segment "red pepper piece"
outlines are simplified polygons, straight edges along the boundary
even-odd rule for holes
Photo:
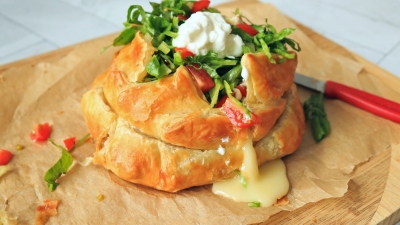
[[[68,151],[70,151],[74,146],[76,142],[76,137],[71,137],[69,138],[68,138],[63,141],[65,146]]]
[[[179,52],[180,53],[182,58],[185,60],[187,56],[188,57],[189,56],[194,57],[194,54],[185,48],[183,47],[179,48],[178,46],[176,49],[175,47],[175,52]]]
[[[51,126],[47,123],[43,123],[45,124],[37,124],[34,126],[34,130],[30,133],[30,137],[32,141],[36,142],[47,141],[50,136],[51,132]]]
[[[252,36],[254,36],[259,32],[256,29],[249,25],[244,23],[240,24],[235,25],[247,33]]]
[[[225,103],[222,107],[222,109],[225,113],[233,125],[240,128],[247,128],[253,126],[258,123],[260,122],[260,121],[259,117],[255,114],[249,111],[250,115],[247,114],[245,108],[241,107],[242,106],[237,105],[228,98],[225,102]]]
[[[210,1],[204,0],[200,0],[196,2],[195,1],[191,10],[194,14],[195,13],[199,11],[203,11],[201,10],[206,9],[209,7],[210,3]]]
[[[2,149],[0,149],[0,166],[5,165],[7,165],[11,160],[13,156],[14,155],[10,152],[6,150]]]

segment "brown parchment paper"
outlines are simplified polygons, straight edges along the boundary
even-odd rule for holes
[[[77,45],[72,49],[41,60],[9,67],[0,67],[0,148],[7,149],[13,152],[14,157],[9,165],[10,170],[0,178],[0,212],[6,212],[10,217],[18,220],[19,224],[33,224],[36,213],[36,207],[46,199],[61,199],[58,215],[50,218],[47,224],[245,224],[265,221],[272,215],[282,210],[293,210],[312,202],[316,202],[323,199],[341,197],[346,193],[351,174],[355,167],[383,151],[389,146],[399,142],[399,125],[375,116],[337,100],[325,99],[325,106],[332,128],[330,136],[317,145],[313,140],[309,126],[306,132],[301,147],[293,154],[284,158],[287,167],[291,188],[288,197],[290,202],[287,206],[262,208],[249,208],[246,203],[238,203],[212,194],[210,185],[192,188],[172,194],[125,182],[101,167],[93,164],[84,165],[84,161],[94,153],[94,144],[86,143],[72,153],[75,160],[69,172],[59,179],[60,186],[53,192],[49,192],[43,179],[44,173],[60,158],[60,151],[48,143],[32,143],[28,135],[36,123],[51,122],[53,130],[51,137],[55,142],[62,144],[62,140],[71,136],[81,137],[88,133],[79,104],[82,94],[87,91],[94,78],[109,66],[112,55],[118,48],[110,49],[104,54],[100,55],[98,50],[112,42],[115,35],[111,35]],[[298,71],[313,77],[338,81],[354,87],[364,88],[359,81],[359,75],[363,68],[358,62],[325,51],[318,47],[303,31],[299,29],[290,36],[301,44],[302,51],[299,55]],[[251,1],[231,3],[217,7],[227,16],[239,6],[242,13],[255,23],[263,23],[265,18],[279,30],[285,27],[296,27],[288,18],[271,5]],[[375,92],[388,89],[384,82],[376,79],[374,83]],[[400,99],[399,88],[384,92],[389,94],[391,99]],[[312,93],[299,87],[300,98],[304,101]],[[26,148],[20,151],[14,150],[17,144],[22,144]],[[97,197],[101,193],[105,197],[102,202],[98,202]]]

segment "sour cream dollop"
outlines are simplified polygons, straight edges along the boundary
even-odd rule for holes
[[[172,40],[172,45],[176,47],[184,47],[196,55],[206,55],[211,50],[217,53],[219,58],[228,57],[237,57],[243,55],[242,46],[244,43],[240,36],[231,33],[231,25],[226,22],[222,15],[218,13],[202,12],[198,12],[191,15],[189,19],[186,22],[179,26],[178,35],[175,39]]]

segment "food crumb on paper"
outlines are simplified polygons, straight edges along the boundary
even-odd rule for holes
[[[3,225],[17,225],[18,223],[17,219],[15,217],[13,218],[8,212],[0,210],[0,224]]]
[[[273,205],[277,206],[281,206],[286,205],[289,203],[289,200],[286,194],[285,196],[284,196],[279,199],[277,199],[277,202]]]
[[[35,225],[45,225],[50,216],[52,216],[57,215],[58,211],[57,210],[59,205],[61,201],[59,200],[44,200],[43,204],[38,206],[37,207],[36,209],[37,213],[35,221]]]
[[[9,171],[9,166],[5,165],[4,166],[0,166],[0,177],[4,175],[5,173]]]
[[[104,195],[103,194],[99,194],[97,197],[98,202],[100,202],[104,200]]]
[[[24,146],[20,144],[17,144],[15,148],[15,149],[19,151],[19,150],[23,150],[24,148]]]

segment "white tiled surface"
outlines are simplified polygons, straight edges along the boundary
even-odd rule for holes
[[[115,1],[103,0],[0,0],[0,65],[73,44],[83,41],[119,31],[123,28],[122,24],[125,20],[127,7],[133,4],[144,5],[146,10],[151,8],[147,0],[121,0]],[[361,55],[396,75],[400,78],[400,25],[400,0],[268,0],[261,0],[265,2],[271,2],[286,14],[347,48]],[[213,6],[230,0],[212,0]]]

